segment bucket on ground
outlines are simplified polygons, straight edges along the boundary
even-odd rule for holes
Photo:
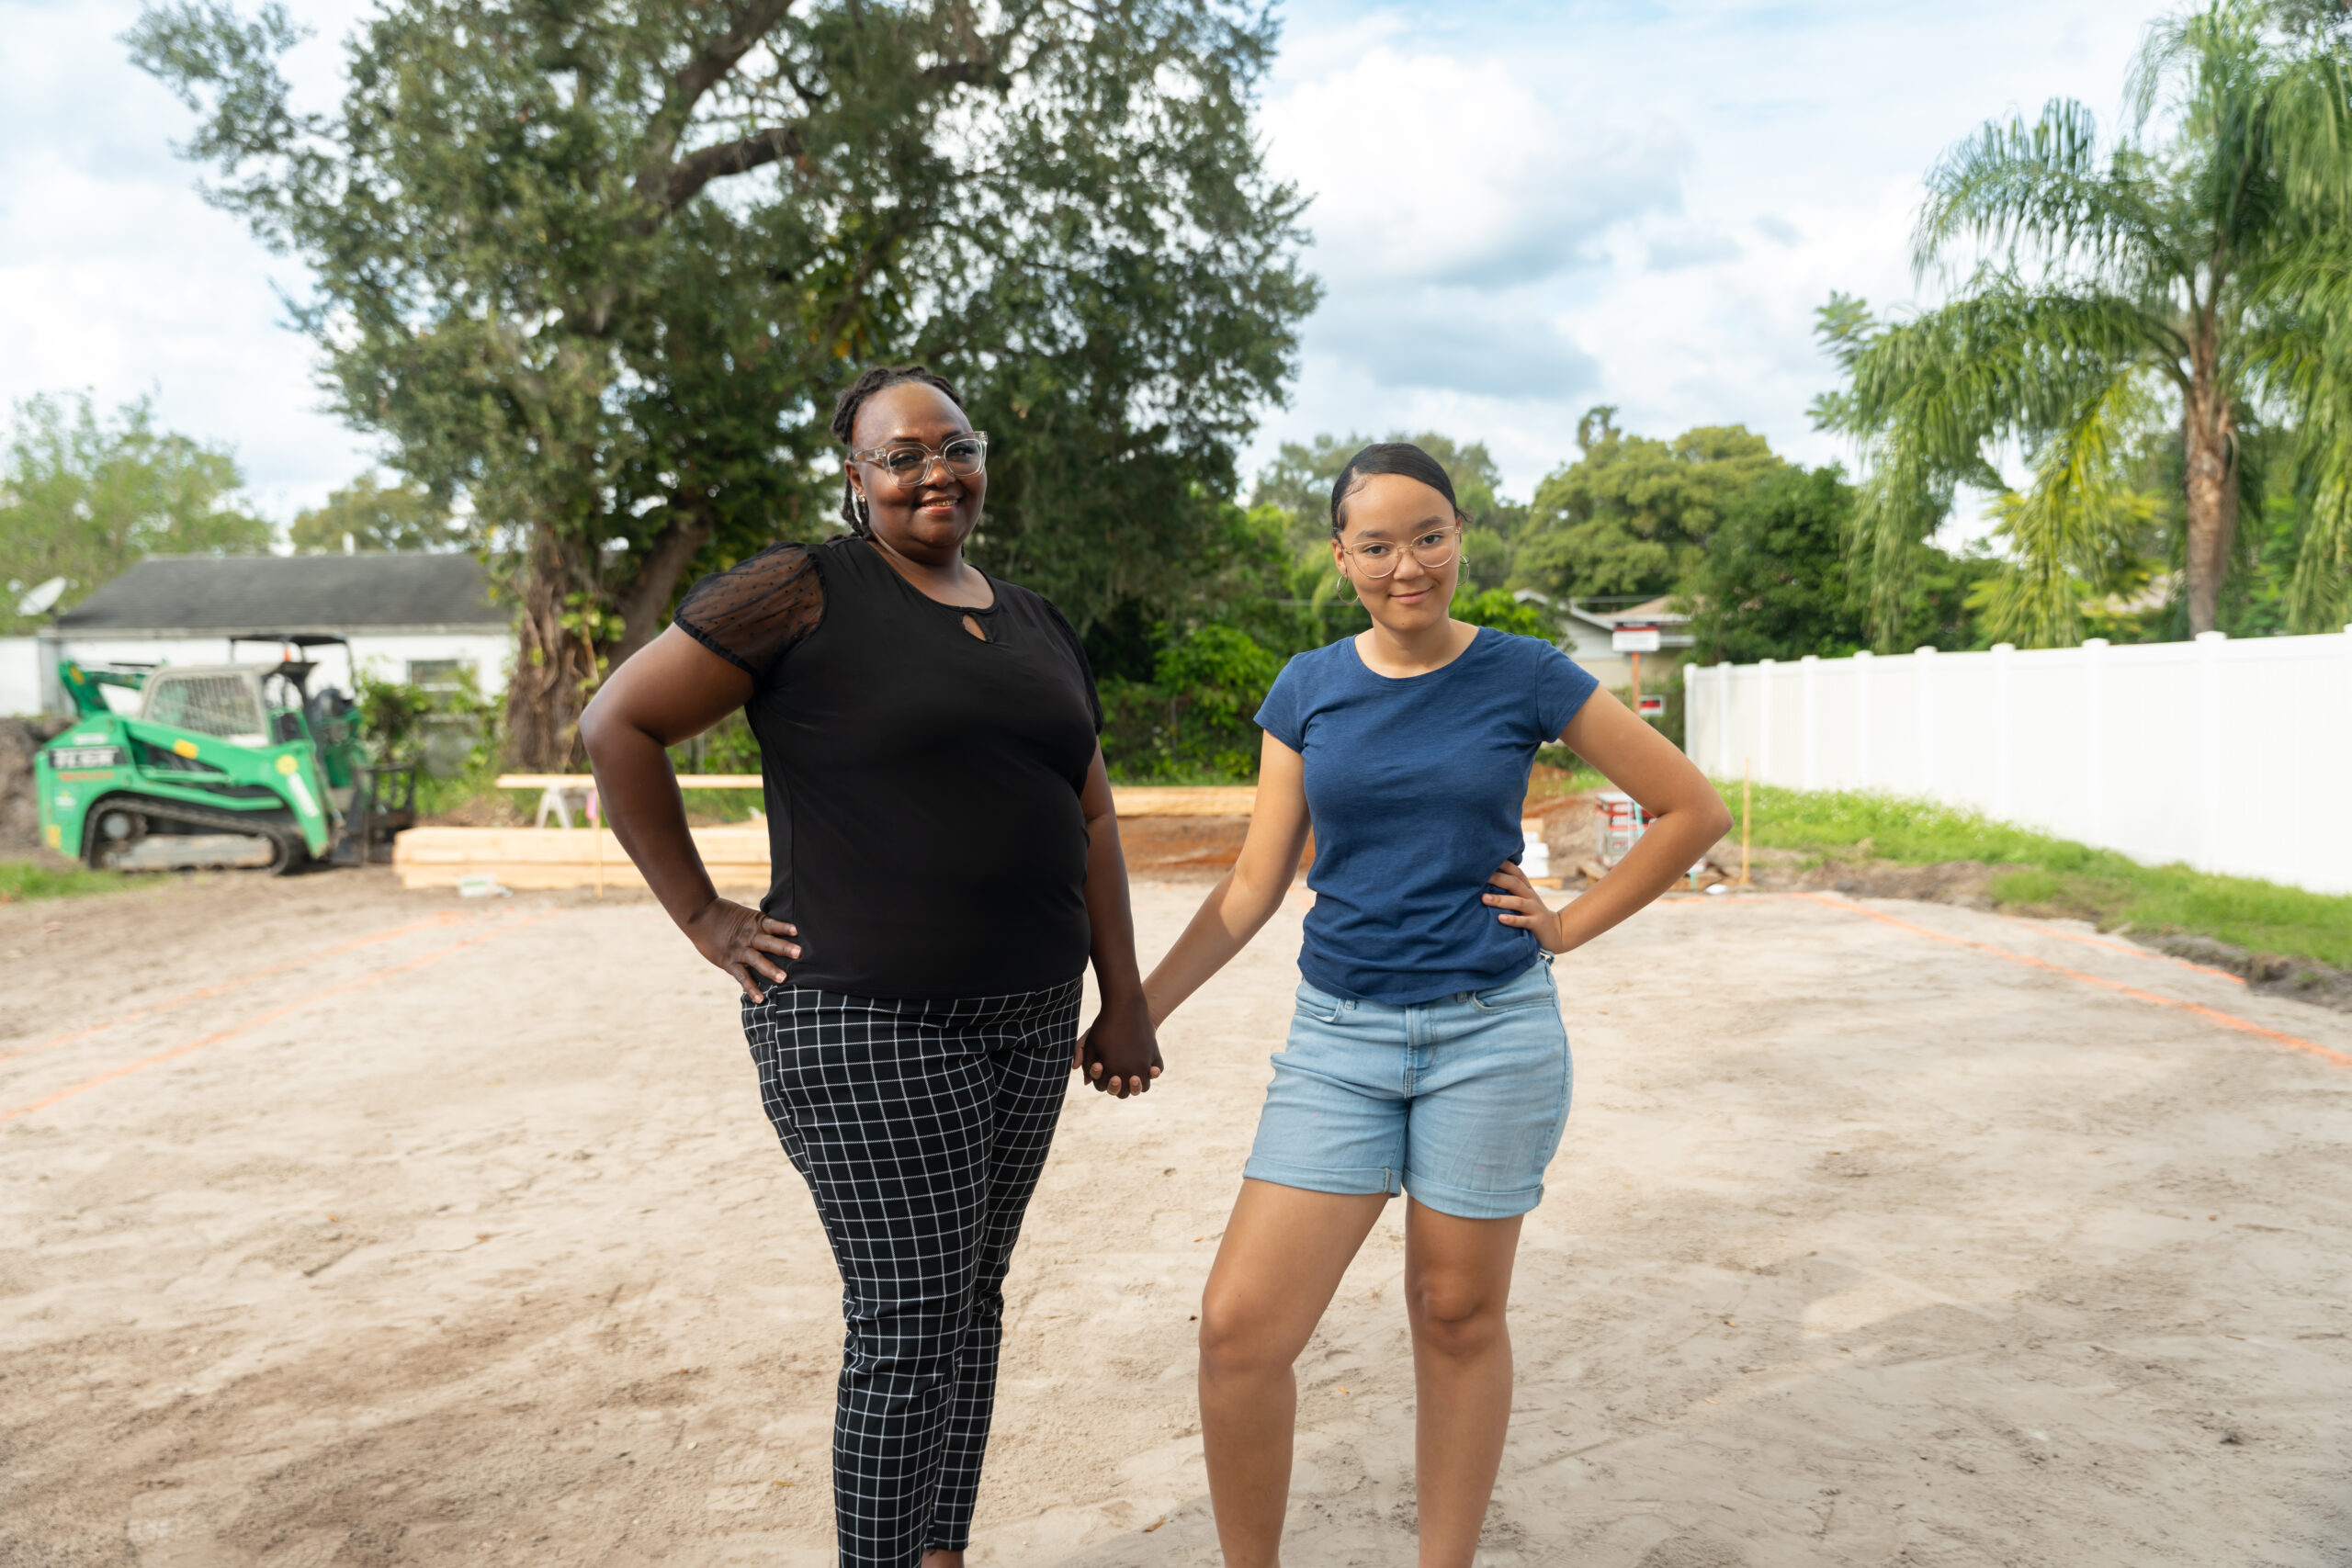
[[[1641,805],[1622,791],[1607,790],[1596,795],[1596,809],[1600,819],[1598,831],[1597,856],[1600,865],[1610,869],[1621,861],[1643,834],[1654,818]]]

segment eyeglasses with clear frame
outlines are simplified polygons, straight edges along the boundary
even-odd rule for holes
[[[876,467],[899,485],[910,489],[927,480],[934,461],[956,478],[971,478],[985,471],[988,437],[984,432],[969,432],[951,437],[934,450],[909,439],[849,453],[850,460]]]
[[[1339,547],[1365,576],[1378,581],[1393,575],[1400,567],[1405,549],[1409,548],[1415,559],[1425,569],[1435,570],[1451,562],[1459,547],[1463,529],[1458,524],[1424,529],[1402,547],[1387,541],[1376,540],[1352,546],[1342,544]]]

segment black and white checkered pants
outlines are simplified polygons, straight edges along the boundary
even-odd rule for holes
[[[766,1111],[793,1163],[808,1183],[844,1283],[845,1345],[834,1431],[834,1487],[840,1560],[845,1568],[913,1568],[926,1550],[967,1547],[990,1419],[1001,1336],[1002,1284],[1024,1212],[1043,1168],[1066,1089],[1081,989],[1075,979],[1041,991],[946,1000],[878,1000],[792,987],[770,987],[763,1002],[743,1002],[744,1023]]]

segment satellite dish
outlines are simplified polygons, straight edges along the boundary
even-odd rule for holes
[[[58,576],[43,581],[25,593],[18,603],[17,610],[20,615],[29,616],[42,615],[51,609],[62,596],[69,582],[67,577]]]

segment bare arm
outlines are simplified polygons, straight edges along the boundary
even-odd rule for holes
[[[1710,783],[1679,749],[1604,690],[1592,694],[1561,734],[1563,741],[1653,815],[1654,820],[1625,857],[1594,886],[1556,912],[1547,908],[1516,863],[1505,863],[1484,898],[1504,923],[1532,929],[1544,947],[1554,953],[1571,951],[1614,927],[1656,898],[1689,869],[1727,830],[1731,815]]]
[[[582,716],[581,735],[597,781],[600,802],[617,839],[671,918],[711,963],[729,973],[753,1001],[761,998],[760,978],[782,984],[787,977],[773,957],[799,957],[796,928],[718,896],[690,835],[682,795],[665,749],[713,727],[751,697],[753,678],[673,626],[611,672]]]
[[[1159,1024],[1237,954],[1275,912],[1292,885],[1311,824],[1304,787],[1302,757],[1269,733],[1262,739],[1261,766],[1253,810],[1244,846],[1233,869],[1212,889],[1178,941],[1159,963],[1143,986],[1152,1022]]]
[[[1091,950],[1100,994],[1100,1013],[1080,1040],[1072,1065],[1087,1074],[1097,1089],[1122,1098],[1146,1092],[1162,1067],[1136,959],[1128,885],[1118,833],[1114,799],[1099,744],[1080,797],[1090,840],[1085,891],[1091,938]]]

